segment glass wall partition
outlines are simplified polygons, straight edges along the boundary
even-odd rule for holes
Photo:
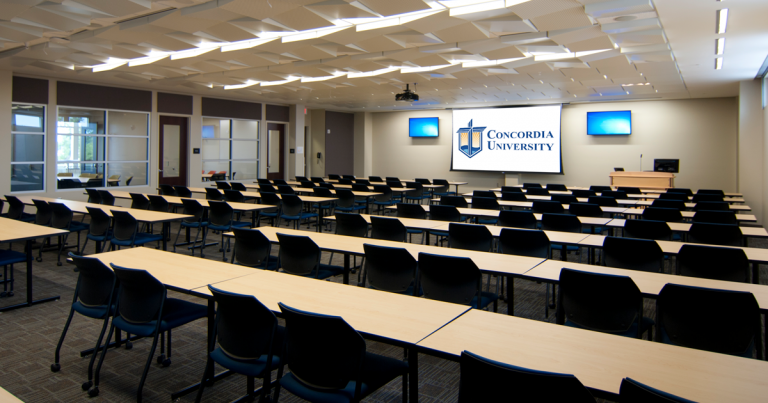
[[[254,179],[258,178],[259,144],[259,121],[210,118],[203,118],[202,137],[203,151],[202,149],[203,169],[205,174],[218,174],[228,179],[235,180]]]
[[[14,103],[12,107],[12,120],[11,124],[12,146],[11,171],[11,192],[44,191],[45,143],[46,132],[45,119],[45,105],[22,104]]]

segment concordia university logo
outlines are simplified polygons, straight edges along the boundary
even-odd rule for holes
[[[459,137],[459,150],[468,157],[471,158],[479,153],[482,149],[482,134],[486,127],[472,127],[472,121],[471,119],[467,127],[458,129]]]

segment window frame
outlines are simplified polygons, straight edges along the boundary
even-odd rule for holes
[[[12,155],[10,159],[11,171],[13,173],[13,165],[41,165],[42,167],[41,173],[42,185],[42,189],[38,190],[13,190],[13,185],[10,186],[10,193],[42,193],[46,192],[47,183],[46,178],[47,141],[47,130],[48,118],[47,114],[48,110],[48,104],[44,104],[24,102],[12,102],[12,106],[21,105],[39,107],[43,107],[43,117],[42,132],[34,132],[14,131],[13,129],[14,121],[11,122],[11,139]],[[13,154],[15,147],[16,134],[42,136],[43,140],[42,161],[14,161]],[[13,120],[13,108],[11,114]]]
[[[233,170],[233,163],[240,162],[256,162],[256,178],[251,179],[258,179],[260,172],[261,128],[263,120],[244,119],[210,116],[202,116],[201,127],[204,126],[205,119],[230,120],[229,129],[229,138],[202,138],[202,128],[201,131],[201,146],[203,146],[203,142],[209,140],[224,142],[229,142],[229,158],[225,159],[218,158],[212,159],[205,159],[204,146],[200,164],[204,167],[206,162],[220,163],[225,162],[228,164],[228,170],[230,181]],[[232,154],[233,141],[241,141],[256,142],[256,154],[255,159],[243,159],[239,158],[233,159]],[[232,138],[234,127],[233,121],[257,122],[256,139]]]

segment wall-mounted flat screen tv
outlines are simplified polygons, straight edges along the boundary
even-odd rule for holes
[[[409,118],[409,137],[438,137],[439,133],[439,117],[425,117],[421,118]]]
[[[631,135],[631,111],[626,111],[615,111],[593,112],[587,112],[587,135]]]

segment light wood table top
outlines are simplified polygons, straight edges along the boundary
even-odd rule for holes
[[[764,378],[768,370],[768,362],[680,347],[575,328],[516,317],[499,315],[479,310],[471,310],[420,342],[419,347],[458,356],[464,350],[505,363],[538,370],[573,374],[587,387],[618,394],[622,378],[628,377],[666,392],[699,402],[750,402],[763,401],[768,394],[768,381]]]
[[[420,229],[424,229],[428,230],[443,225],[445,221],[430,220],[424,219],[420,219],[404,218],[392,216],[377,216],[379,217],[391,219],[397,219],[407,228]],[[372,215],[368,214],[358,214],[362,217],[370,224]],[[335,216],[331,215],[323,218],[330,220],[335,220]]]
[[[252,295],[271,310],[279,312],[278,301],[297,309],[329,315],[342,316],[356,331],[407,344],[415,344],[458,316],[470,309],[470,307],[381,291],[329,282],[271,271],[254,270],[253,274],[215,284],[214,287],[230,292]],[[209,289],[205,287],[197,290],[201,293],[208,293]]]
[[[242,192],[241,190],[241,194],[245,197],[252,197],[256,198],[260,197],[260,193],[256,190],[254,191],[250,191]],[[195,193],[199,193],[206,194],[206,188],[189,187],[190,192]]]
[[[732,210],[749,211],[752,209],[748,205],[740,204],[729,204],[729,208]],[[640,206],[652,206],[654,201],[648,200],[640,200],[636,201],[635,205]],[[695,208],[696,204],[697,203],[689,202],[684,203],[685,207],[691,209]]]
[[[756,216],[749,214],[739,214],[737,213],[735,218],[739,221],[756,221]],[[644,209],[636,208],[629,208],[623,213],[630,215],[642,215]],[[681,211],[682,216],[685,218],[693,218],[695,211]]]
[[[516,275],[524,273],[544,261],[544,259],[487,252],[481,252],[402,242],[385,241],[369,238],[363,238],[280,228],[270,227],[261,227],[257,228],[273,243],[278,243],[277,233],[310,237],[322,250],[360,255],[364,255],[364,243],[397,248],[403,248],[409,251],[413,257],[417,259],[420,252],[449,256],[468,257],[476,264],[481,271],[506,275],[512,274]],[[224,234],[232,237],[232,232]]]
[[[460,214],[464,215],[473,216],[477,216],[498,217],[499,213],[499,210],[482,209],[464,208],[458,208]],[[429,211],[429,205],[421,205],[427,213]],[[391,209],[396,210],[397,206],[388,206],[387,209]]]
[[[367,191],[357,191],[353,190],[352,193],[356,196],[372,197],[373,196],[381,195],[383,193],[377,192]],[[310,188],[294,187],[294,191],[298,193],[309,193],[314,194],[314,188]],[[331,189],[331,194],[336,194],[336,189]],[[336,187],[340,187],[343,185],[335,186]]]
[[[273,208],[276,206],[249,203],[225,202],[228,204],[235,210],[240,211],[253,211]],[[159,195],[171,204],[175,204],[179,205],[183,204],[181,200],[185,198],[173,196]],[[130,193],[123,191],[114,191],[110,190],[109,192],[116,198],[125,199],[131,199]],[[194,198],[188,198],[199,202],[204,207],[209,207],[209,200]],[[144,194],[145,196],[149,196],[151,194]]]
[[[22,403],[24,402],[6,390],[0,387],[0,403]]]
[[[71,210],[76,213],[88,214],[86,207],[98,208],[104,211],[107,215],[112,216],[111,211],[125,211],[130,213],[137,221],[151,223],[156,223],[177,221],[193,216],[183,214],[169,213],[146,210],[134,209],[124,207],[104,205],[85,202],[43,197],[20,196],[19,199],[26,205],[35,205],[31,200],[36,199],[51,202],[55,202],[64,204]]]
[[[544,231],[544,232],[552,243],[573,244],[577,244],[591,234],[583,233],[575,233],[555,231]],[[535,231],[530,229],[516,228],[491,225],[484,225],[491,233],[495,237],[499,237],[502,229],[508,228],[513,229],[519,229],[533,231]],[[433,230],[444,231],[448,231],[449,229],[450,223],[445,223],[437,227],[434,227]],[[466,224],[469,225],[483,225],[481,224]]]
[[[739,228],[744,236],[753,237],[768,237],[768,231],[762,227],[754,227],[740,226]],[[667,222],[668,227],[673,231],[682,232],[689,232],[692,223],[674,222]],[[611,227],[623,228],[626,222],[626,219],[615,219],[610,221],[607,225]]]
[[[339,200],[336,198],[318,197],[312,196],[300,195],[296,195],[303,201],[301,202],[314,203],[332,201]],[[241,192],[242,195],[246,197],[262,197],[258,191],[253,191],[251,192]],[[193,193],[206,193],[205,188],[188,188]],[[281,194],[277,193],[277,197],[282,197]]]
[[[43,226],[2,217],[0,217],[0,242],[14,242],[32,239],[68,234],[69,231],[51,228],[52,227]]]
[[[223,262],[205,259],[142,247],[135,247],[92,255],[108,266],[112,263],[123,267],[146,270],[164,284],[169,287],[178,291],[189,292],[195,289],[239,277],[250,275],[261,270],[244,266],[231,264]],[[192,292],[205,296],[209,293]]]

